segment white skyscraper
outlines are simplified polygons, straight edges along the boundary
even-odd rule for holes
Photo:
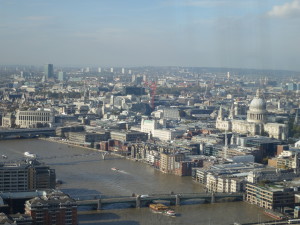
[[[125,68],[122,68],[122,74],[125,74]]]
[[[101,71],[101,67],[98,67],[98,73],[101,73],[102,69]]]
[[[110,72],[113,73],[114,71],[113,66],[111,69],[110,67]]]
[[[230,72],[227,72],[227,79],[230,79]]]
[[[64,81],[65,77],[65,72],[61,71],[58,73],[58,80],[60,81]]]

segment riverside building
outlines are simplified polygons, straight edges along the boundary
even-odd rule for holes
[[[45,196],[36,197],[25,202],[25,214],[29,215],[32,217],[34,225],[53,225],[51,224],[60,225],[77,225],[77,205],[75,200],[71,198],[67,195],[61,192],[54,192]]]
[[[254,204],[267,209],[271,209],[287,207],[294,207],[295,203],[295,194],[296,194],[300,193],[291,188],[287,188],[279,187],[278,185],[268,186],[269,185],[261,186],[247,183],[246,188],[246,200],[252,204]]]
[[[0,164],[0,192],[13,192],[28,191],[32,191],[44,189],[51,189],[55,188],[56,183],[56,179],[55,170],[50,168],[50,167],[42,164],[35,160],[30,160],[30,161],[19,163],[18,162],[12,163],[4,163]]]
[[[36,110],[21,110],[17,111],[16,116],[16,120],[15,122],[17,127],[24,128],[32,128],[40,126],[52,126],[50,125],[54,123],[54,114],[53,110],[49,109],[43,109],[39,108]]]

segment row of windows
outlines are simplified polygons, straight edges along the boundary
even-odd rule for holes
[[[23,120],[28,121],[40,121],[45,122],[50,121],[50,117],[48,116],[19,116],[18,121],[19,119],[19,122]]]
[[[19,116],[49,116],[50,114],[50,112],[21,112],[20,111]]]

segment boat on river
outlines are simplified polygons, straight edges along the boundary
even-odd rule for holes
[[[175,217],[176,215],[175,211],[171,210],[167,210],[163,213],[168,216]]]
[[[37,156],[38,155],[28,152],[24,152],[24,156],[30,158],[36,158]]]
[[[112,167],[111,170],[116,171],[120,170],[119,169],[115,167]]]
[[[150,204],[149,207],[152,211],[160,213],[164,213],[166,211],[170,209],[165,205],[160,203],[156,203],[158,204]]]

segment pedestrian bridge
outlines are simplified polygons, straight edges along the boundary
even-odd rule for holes
[[[142,195],[144,196],[139,195],[135,197],[126,196],[122,197],[106,198],[100,198],[89,200],[76,200],[78,206],[90,206],[99,210],[102,209],[103,206],[111,204],[126,203],[138,208],[160,200],[169,201],[173,205],[179,205],[185,201],[190,200],[203,200],[206,202],[213,203],[217,201],[225,200],[229,200],[233,201],[238,200],[243,200],[243,193],[183,193],[179,194],[162,194]]]

